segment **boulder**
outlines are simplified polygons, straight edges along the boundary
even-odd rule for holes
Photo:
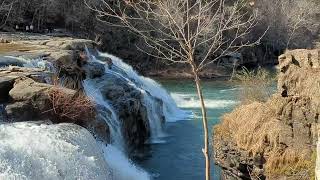
[[[52,59],[51,60],[57,63],[62,65],[63,64],[67,65],[68,64],[73,64],[75,62],[74,59],[75,55],[73,51],[69,50],[58,50],[60,51],[56,51],[50,52],[50,56],[48,56]]]
[[[84,64],[82,68],[85,70],[86,76],[86,77],[91,79],[103,76],[105,73],[105,65],[98,62],[88,62]]]
[[[11,66],[6,68],[0,69],[0,102],[8,101],[9,99],[9,92],[13,87],[15,80],[19,78],[30,78],[36,81],[40,82],[44,82],[44,74],[47,73],[44,70],[36,68],[27,68],[21,67]]]
[[[39,83],[29,78],[18,78],[15,82],[14,86],[9,93],[10,97],[14,102],[6,106],[6,110],[9,120],[18,121],[26,121],[30,119],[36,120],[37,119],[49,119],[54,120],[52,114],[49,113],[52,106],[49,95],[50,91],[58,88],[52,85],[47,84],[43,83]],[[59,88],[59,90],[60,91],[71,96],[75,95],[76,91],[69,89],[63,88]]]
[[[5,106],[6,121],[15,122],[28,121],[31,119],[34,121],[48,119],[55,123],[68,122],[72,122],[82,126],[86,128],[95,134],[96,138],[106,143],[110,142],[110,135],[109,128],[106,122],[102,119],[97,118],[93,117],[83,117],[75,119],[69,119],[66,117],[62,119],[55,114],[52,110],[53,106],[50,96],[50,91],[57,91],[69,97],[74,97],[78,93],[74,90],[37,82],[29,78],[21,77],[16,79],[12,89],[10,90],[9,94],[12,101]],[[61,107],[58,104],[57,107]]]

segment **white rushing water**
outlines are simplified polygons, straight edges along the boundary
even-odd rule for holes
[[[119,58],[110,54],[106,53],[100,53],[101,56],[107,57],[112,59],[112,61],[113,65],[124,71],[127,77],[138,87],[148,92],[152,96],[162,100],[164,104],[163,105],[163,112],[166,118],[167,123],[168,122],[174,122],[180,120],[184,120],[187,116],[191,116],[191,113],[187,111],[182,110],[178,108],[175,102],[171,96],[169,94],[162,86],[152,79],[141,76],[129,65],[125,63]]]
[[[184,111],[177,107],[175,102],[172,98],[162,86],[153,80],[139,75],[132,67],[122,61],[121,59],[109,54],[105,53],[100,53],[99,57],[106,57],[112,59],[112,67],[109,69],[106,65],[106,74],[111,74],[115,76],[120,78],[125,81],[134,88],[141,92],[143,96],[143,104],[147,109],[147,113],[151,132],[151,136],[150,143],[164,143],[160,138],[167,136],[162,129],[162,115],[164,115],[167,122],[173,122],[179,120],[185,120],[187,116],[191,116],[191,112]],[[93,56],[87,50],[87,53],[91,60],[104,64],[104,62]],[[157,100],[157,99],[162,101],[162,106]],[[92,80],[86,80],[86,82],[92,82]],[[97,84],[96,86],[92,88],[98,88]],[[90,91],[85,90],[89,93]]]
[[[130,66],[126,64],[120,59],[114,56],[105,54],[101,54],[102,56],[111,58],[113,64],[112,68],[108,68],[108,65],[104,62],[93,56],[87,51],[90,60],[100,63],[105,65],[105,73],[118,77],[137,90],[140,91],[143,96],[143,104],[146,108],[151,132],[151,143],[161,143],[165,142],[158,138],[166,136],[162,129],[161,115],[165,115],[166,120],[173,121],[177,120],[178,118],[185,119],[181,117],[186,115],[187,113],[179,109],[176,105],[174,101],[166,91],[158,84],[152,80],[138,75]],[[123,136],[121,133],[121,124],[110,102],[102,96],[98,81],[95,79],[86,79],[83,84],[86,94],[94,100],[97,105],[103,107],[112,114],[108,116],[108,113],[103,113],[104,109],[100,112],[109,126],[111,135],[112,143],[107,146],[101,145],[104,150],[104,154],[106,159],[114,169],[113,172],[115,172],[120,179],[130,179],[137,180],[150,179],[148,173],[135,166],[125,155],[124,142]],[[159,103],[159,100],[163,101],[163,104]],[[98,110],[102,108],[97,107]],[[163,112],[159,112],[160,109]]]
[[[103,153],[106,160],[113,173],[114,180],[150,180],[150,175],[145,171],[139,167],[138,167],[131,161],[128,158],[123,152],[116,147],[112,145],[105,146],[104,144],[101,144],[101,148],[103,149]]]
[[[201,106],[201,104],[196,94],[189,94],[171,93],[171,95],[179,107],[184,108],[200,108]],[[214,99],[206,99],[205,102],[206,108],[211,109],[221,109],[236,105],[239,102],[232,100]]]
[[[151,178],[148,173],[134,164],[127,156],[125,153],[125,144],[122,132],[122,126],[118,117],[109,101],[103,97],[99,84],[96,80],[92,79],[86,79],[83,83],[85,93],[96,103],[98,114],[108,125],[110,129],[111,144],[106,145],[100,142],[100,147],[103,149],[103,153],[106,160],[110,166],[116,180],[147,180]],[[91,56],[92,60],[99,62],[96,58]],[[106,73],[110,73],[107,69],[109,69],[106,67]]]
[[[39,125],[35,123],[25,122],[20,123],[4,124],[0,125],[0,179],[17,179],[21,180],[38,179],[46,179],[50,180],[63,179],[81,179],[85,180],[89,179],[106,180],[112,179],[112,173],[107,163],[104,158],[101,150],[92,135],[85,129],[75,125],[69,124],[47,125],[43,124]]]
[[[113,108],[108,102],[108,101],[104,99],[102,94],[98,87],[98,83],[97,85],[94,80],[86,79],[83,83],[84,88],[86,95],[92,99],[95,103],[97,107],[96,109],[98,110],[98,115],[108,124],[110,131],[111,140],[113,145],[117,147],[119,149],[124,150],[124,142],[122,133],[121,129],[121,125],[119,120]]]

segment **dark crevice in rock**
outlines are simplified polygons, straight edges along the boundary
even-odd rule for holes
[[[300,67],[301,67],[299,62],[293,55],[292,58],[292,63],[297,66]],[[285,73],[285,72],[284,71],[284,73]]]
[[[311,57],[313,56],[310,54],[309,53],[307,59],[309,60],[307,60],[311,68],[312,66],[313,68],[313,63]]]

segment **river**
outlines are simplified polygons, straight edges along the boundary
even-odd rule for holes
[[[204,179],[204,159],[201,149],[203,146],[203,136],[202,125],[199,102],[198,102],[193,81],[189,80],[158,80],[171,94],[179,107],[194,112],[194,117],[187,119],[181,119],[181,121],[166,123],[165,132],[169,135],[163,139],[166,143],[152,144],[146,149],[148,156],[139,161],[139,165],[149,172],[156,180],[197,180]],[[206,104],[208,109],[208,113],[210,134],[210,140],[212,133],[212,127],[220,121],[220,117],[225,113],[230,112],[237,104],[237,94],[239,87],[228,82],[204,81],[203,84],[204,95],[206,99]],[[211,171],[214,180],[219,179],[220,177],[220,168],[217,166],[212,166]],[[210,143],[210,151],[212,147]]]

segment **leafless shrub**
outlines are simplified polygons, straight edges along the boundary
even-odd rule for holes
[[[239,83],[242,89],[240,90],[239,94],[239,98],[242,103],[245,104],[253,102],[253,101],[264,102],[273,94],[272,85],[272,84],[275,80],[276,79],[272,76],[270,72],[260,67],[256,70],[251,71],[244,67],[243,68],[243,69],[236,74],[234,80]]]
[[[52,108],[46,112],[52,112],[56,118],[57,117],[59,121],[65,122],[73,121],[71,122],[76,122],[79,120],[89,120],[94,118],[95,114],[95,107],[91,100],[84,95],[80,93],[74,94],[76,95],[71,95],[65,92],[64,92],[61,88],[57,87],[49,91],[48,94]]]

